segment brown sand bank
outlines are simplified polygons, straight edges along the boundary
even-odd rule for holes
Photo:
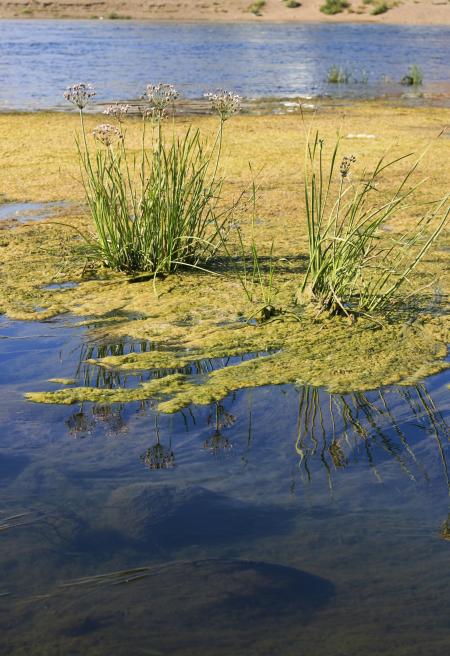
[[[46,0],[0,0],[0,18],[40,18],[129,19],[193,21],[230,22],[250,21],[255,22],[270,21],[303,22],[312,21],[335,22],[365,22],[382,23],[450,25],[450,0],[404,0],[397,2],[393,0],[350,0],[349,7],[339,13],[329,17],[319,10],[326,0],[302,0],[298,7],[288,7],[289,0],[207,0],[151,0],[147,2],[139,0]],[[373,13],[380,5],[386,5],[383,13]]]

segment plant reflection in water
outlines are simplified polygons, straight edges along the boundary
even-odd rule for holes
[[[414,481],[421,477],[429,484],[430,476],[414,450],[414,440],[406,423],[413,423],[415,428],[432,439],[437,449],[446,486],[450,494],[449,470],[444,447],[450,440],[449,429],[442,415],[437,409],[425,386],[420,384],[408,387],[392,387],[369,393],[356,393],[347,395],[329,394],[322,390],[307,386],[300,388],[295,451],[299,457],[298,464],[303,480],[310,482],[317,465],[326,472],[329,488],[333,490],[333,473],[365,459],[377,480],[383,481],[378,463],[386,461],[386,456],[397,464],[403,473]],[[440,532],[442,539],[450,539],[449,522],[448,518],[443,524]]]
[[[416,468],[427,481],[428,474],[415,454],[407,434],[402,425],[412,417],[417,428],[426,433],[432,433],[438,448],[447,485],[450,489],[449,473],[443,445],[449,438],[449,431],[441,414],[436,408],[431,397],[423,384],[409,387],[394,387],[367,394],[362,392],[347,395],[329,394],[322,390],[306,386],[301,388],[299,395],[299,406],[295,449],[300,458],[298,465],[309,481],[312,477],[312,463],[319,461],[325,469],[331,489],[333,485],[332,469],[342,469],[359,460],[363,454],[377,479],[381,481],[381,475],[376,463],[375,449],[395,460],[404,473],[414,481],[417,477]],[[402,416],[396,417],[396,408],[401,408]]]
[[[450,482],[446,453],[449,436],[448,428],[442,415],[437,409],[425,385],[394,386],[367,393],[329,394],[325,390],[304,386],[298,389],[298,411],[295,435],[295,452],[298,458],[297,463],[303,482],[310,482],[314,474],[324,470],[331,493],[338,472],[350,468],[358,463],[367,464],[377,480],[382,481],[381,465],[391,459],[410,480],[430,481],[430,475],[417,453],[422,447],[417,444],[418,437],[430,436],[438,453],[446,485],[450,492]],[[155,350],[155,345],[145,341],[134,342],[129,340],[110,344],[102,343],[83,345],[80,354],[77,376],[85,385],[111,388],[133,386],[146,380],[167,375],[175,370],[132,371],[124,373],[96,365],[92,361],[108,356]],[[90,436],[99,422],[106,427],[106,434],[115,436],[127,434],[127,421],[123,414],[127,404],[83,404],[66,422],[70,435],[76,437]],[[211,404],[205,423],[212,432],[202,443],[203,450],[216,455],[230,453],[235,443],[237,417],[226,409],[226,401],[217,401]],[[174,468],[175,464],[175,453],[170,440],[168,447],[163,444],[154,400],[139,403],[138,413],[153,415],[155,422],[156,441],[140,458],[149,470]],[[195,361],[178,371],[187,375],[205,375],[218,368],[227,366],[228,359]],[[247,449],[242,458],[243,465],[248,463],[252,440],[252,408],[249,404],[249,431]],[[180,413],[189,432],[189,423],[197,425],[195,408],[191,407]],[[443,523],[440,533],[443,538],[449,539],[449,519]],[[233,404],[238,395],[234,394],[229,398]]]
[[[227,452],[232,448],[233,444],[227,437],[223,435],[222,430],[233,426],[236,421],[236,417],[227,411],[222,402],[215,402],[211,412],[207,418],[208,425],[214,427],[214,431],[211,437],[204,441],[203,445],[204,449],[209,451],[215,455],[217,455],[221,452]]]
[[[156,443],[147,449],[146,453],[141,456],[141,461],[151,470],[169,469],[175,467],[175,455],[172,447],[171,438],[170,438],[168,448],[161,444],[159,423],[158,422],[158,414],[155,414],[155,423]]]

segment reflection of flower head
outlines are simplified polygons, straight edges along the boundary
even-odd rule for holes
[[[217,430],[210,439],[205,440],[203,444],[203,448],[209,451],[215,455],[222,451],[228,451],[233,447],[232,443]]]
[[[80,83],[67,87],[63,97],[70,102],[75,105],[81,110],[87,105],[92,97],[97,94],[91,84]]]
[[[166,449],[159,442],[146,450],[146,453],[140,458],[148,468],[153,470],[160,469],[167,469],[175,466],[175,457],[173,451],[170,449]]]
[[[67,419],[66,424],[69,430],[69,434],[74,437],[81,436],[81,434],[89,434],[93,431],[94,424],[83,411],[79,411],[74,413]]]
[[[441,537],[446,540],[450,540],[450,515],[444,522],[441,529]]]
[[[219,114],[220,118],[224,121],[234,114],[238,113],[241,108],[241,97],[233,92],[220,89],[215,93],[208,93],[204,95],[209,101],[213,111]]]
[[[104,145],[108,147],[112,145],[114,142],[119,141],[123,139],[123,135],[119,128],[113,125],[109,124],[102,124],[93,129],[93,134],[95,139],[99,141]]]
[[[107,434],[113,436],[126,433],[128,432],[128,428],[124,419],[122,416],[120,409],[115,409],[109,405],[95,404],[91,410],[96,422],[101,422],[105,424],[107,428]]]

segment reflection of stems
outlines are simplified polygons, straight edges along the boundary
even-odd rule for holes
[[[381,449],[399,465],[401,469],[411,480],[415,480],[414,471],[410,466],[412,461],[427,482],[429,478],[427,470],[418,459],[408,440],[407,435],[397,421],[385,392],[381,389],[375,397],[362,393],[355,393],[351,395],[333,395],[304,385],[299,392],[299,399],[295,450],[299,458],[298,465],[306,473],[308,480],[312,479],[313,471],[312,466],[315,460],[324,468],[331,489],[333,464],[336,469],[349,465],[349,461],[343,449],[345,445],[353,451],[355,463],[358,458],[358,448],[362,441],[366,459],[378,481],[382,480],[375,462],[374,449]],[[448,434],[445,423],[424,386],[415,386],[413,395],[409,390],[395,390],[400,396],[400,400],[407,405],[415,420],[415,424],[423,431],[430,431],[430,426],[436,439],[447,485],[450,492],[450,477],[442,437]]]
[[[410,446],[405,435],[396,422],[388,405],[381,389],[379,395],[385,411],[389,418],[392,426],[399,438],[403,446],[406,451],[411,457],[414,462],[419,468],[421,470],[425,480],[429,481],[429,477],[427,471],[417,459],[413,450]],[[401,392],[400,391],[400,395],[403,396]]]
[[[442,462],[447,485],[450,494],[450,484],[448,466],[446,460],[445,454],[439,434],[439,425],[440,421],[436,421],[437,410],[431,398],[426,390],[423,386],[417,386],[416,391],[427,414],[437,443],[440,456]],[[444,422],[444,436],[448,433]],[[439,415],[438,418],[440,420]]]
[[[411,479],[415,480],[413,475],[400,455],[398,447],[391,440],[381,429],[377,423],[374,416],[375,413],[381,414],[380,413],[379,409],[368,401],[365,396],[364,394],[354,396],[358,399],[359,407],[361,407],[362,411],[365,416],[368,423],[374,432],[381,440],[380,444],[384,450],[385,450],[397,461],[400,466]],[[364,402],[361,402],[361,398],[357,398],[360,396]]]

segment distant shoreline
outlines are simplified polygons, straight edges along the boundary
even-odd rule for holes
[[[321,6],[328,0],[299,0],[299,7],[288,8],[288,0],[176,0],[156,0],[143,6],[141,0],[130,0],[126,3],[121,0],[39,0],[0,0],[0,19],[22,19],[32,21],[38,19],[67,20],[128,20],[157,23],[165,22],[250,24],[273,23],[309,24],[313,23],[332,24],[373,24],[450,26],[450,3],[446,0],[403,0],[397,3],[392,0],[350,0],[349,7],[334,15],[327,15],[320,11]],[[385,10],[373,15],[381,7]]]

